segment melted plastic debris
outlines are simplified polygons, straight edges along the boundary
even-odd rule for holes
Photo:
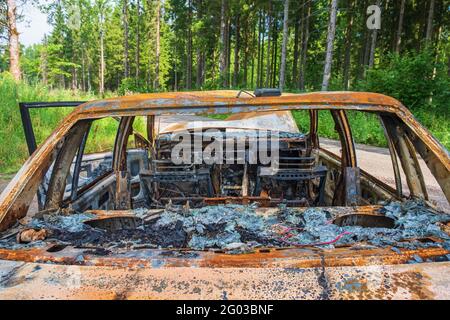
[[[30,222],[29,227],[34,228],[40,228],[61,229],[71,233],[81,232],[87,230],[88,226],[83,223],[86,221],[97,217],[93,214],[85,213],[80,214],[64,215],[59,215],[53,214],[45,215],[40,219],[34,219]]]
[[[441,247],[450,250],[450,236],[441,230],[442,224],[450,221],[450,215],[436,212],[421,202],[410,201],[405,203],[392,202],[385,205],[380,212],[395,220],[395,228],[366,228],[358,226],[340,226],[333,224],[333,217],[331,213],[321,208],[310,208],[302,212],[294,208],[280,207],[276,214],[266,215],[256,214],[256,205],[227,205],[211,206],[190,210],[188,214],[175,207],[166,208],[157,219],[146,221],[145,216],[150,213],[144,209],[135,210],[135,215],[142,219],[142,224],[134,230],[121,230],[110,232],[88,226],[84,222],[96,216],[84,213],[67,216],[45,215],[40,218],[34,218],[26,228],[44,228],[50,232],[47,240],[54,240],[75,246],[93,246],[112,250],[116,248],[188,248],[196,250],[213,249],[221,249],[231,253],[247,252],[257,247],[318,246],[328,248],[344,245],[363,245],[379,247],[387,247],[415,249],[430,247]],[[41,247],[44,242],[38,241],[33,244],[22,245],[15,242],[15,236],[0,240],[0,247],[17,248],[25,248],[33,245]],[[438,238],[440,241],[420,241],[428,237]]]

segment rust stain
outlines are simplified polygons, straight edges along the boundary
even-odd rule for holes
[[[439,282],[425,274],[432,268],[435,272],[449,272],[450,263],[434,264],[425,264],[421,266],[402,265],[379,267],[353,267],[327,268],[321,273],[322,268],[299,269],[295,268],[192,268],[180,267],[175,270],[144,268],[74,266],[35,264],[31,263],[14,265],[6,267],[0,262],[0,270],[9,271],[7,285],[1,287],[0,298],[5,299],[177,299],[316,299],[324,298],[331,299],[418,299],[449,298],[449,293],[436,287]],[[448,285],[448,280],[439,284]],[[323,295],[326,287],[327,294]]]
[[[49,248],[39,248],[16,250],[0,249],[0,260],[4,260],[43,263],[52,263],[68,265],[110,266],[136,268],[146,267],[155,268],[171,268],[184,267],[207,268],[222,268],[237,267],[260,268],[280,267],[285,268],[305,268],[386,265],[394,265],[407,263],[415,254],[425,260],[446,255],[449,251],[439,248],[432,248],[413,250],[402,250],[400,254],[388,249],[353,250],[349,248],[337,248],[333,250],[311,249],[261,249],[253,253],[240,254],[232,255],[218,252],[206,251],[168,250],[147,249],[145,258],[124,257],[119,254],[111,256],[98,256],[88,253],[90,248],[80,249],[68,247],[63,251],[53,253]]]
[[[431,283],[429,277],[425,274],[419,271],[405,271],[394,275],[392,280],[393,288],[392,288],[395,293],[402,289],[408,288],[408,291],[412,294],[412,299],[417,300],[434,299],[434,295],[428,288]]]

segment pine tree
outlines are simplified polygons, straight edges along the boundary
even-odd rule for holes
[[[283,90],[285,83],[286,61],[287,48],[288,36],[288,30],[289,8],[289,0],[285,0],[284,3],[284,10],[283,29],[283,33],[282,52],[281,57],[280,78],[279,83],[280,90]]]

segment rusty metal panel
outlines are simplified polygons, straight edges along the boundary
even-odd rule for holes
[[[345,204],[348,206],[356,206],[360,204],[361,197],[360,176],[360,168],[356,168],[348,167],[344,169],[345,191]]]
[[[171,268],[125,268],[53,265],[16,262],[0,261],[0,273],[2,280],[0,287],[0,299],[232,299],[403,299],[407,300],[418,299],[450,299],[450,281],[447,275],[450,271],[450,263],[426,263],[418,265],[375,266],[359,267],[321,267],[305,269],[301,268],[191,268],[187,267]]]

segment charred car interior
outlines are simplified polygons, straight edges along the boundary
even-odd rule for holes
[[[81,104],[33,154],[0,197],[0,259],[69,264],[117,265],[126,260],[126,265],[139,264],[155,266],[155,261],[162,265],[203,266],[228,267],[252,266],[316,267],[325,264],[336,266],[448,261],[450,246],[450,215],[436,209],[430,201],[418,159],[423,159],[441,187],[446,199],[450,199],[450,159],[448,151],[396,100],[377,94],[340,92],[278,95],[274,90],[253,95],[232,91],[144,94]],[[359,167],[347,111],[364,112],[377,117],[384,131],[392,162],[395,185],[386,184]],[[111,151],[92,154],[84,152],[95,122],[106,118],[117,123],[117,133]],[[331,114],[340,144],[340,155],[321,148],[318,133],[319,113]],[[292,109],[309,118],[309,128],[300,131],[292,116]],[[37,193],[38,212],[30,212],[29,207]],[[145,124],[145,133],[136,126],[137,122]],[[175,152],[182,161],[174,161]]]

